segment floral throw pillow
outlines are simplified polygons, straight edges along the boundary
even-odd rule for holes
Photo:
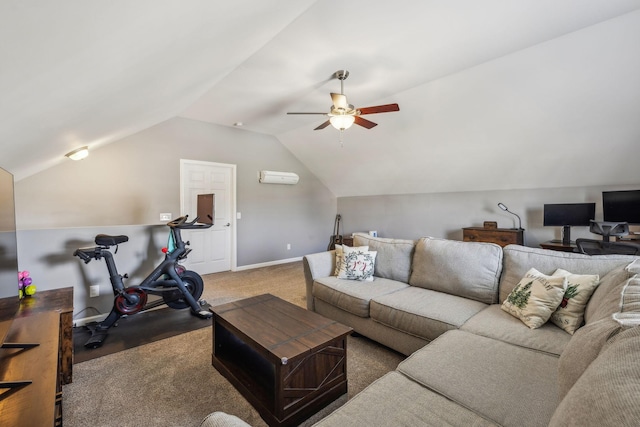
[[[343,252],[343,245],[337,244],[335,246],[335,256],[336,264],[333,276],[338,276],[339,273],[342,266]],[[359,249],[363,251],[368,251],[369,247],[370,246],[362,246],[358,247],[350,248],[351,249]]]
[[[562,269],[557,269],[552,276],[563,276],[567,278],[567,285],[561,303],[551,317],[552,322],[570,334],[573,335],[577,329],[581,326],[584,318],[584,313],[588,302],[599,283],[599,275],[584,275],[574,274]]]
[[[563,276],[552,276],[544,275],[532,267],[525,275],[518,284],[504,301],[501,307],[504,311],[518,318],[531,329],[535,329],[540,327],[549,320],[552,314],[561,303],[565,291],[567,278]]]
[[[360,247],[354,248],[346,246],[342,246],[342,259],[340,268],[337,277],[341,279],[373,281],[374,277],[373,276],[377,251],[372,251],[364,250]]]

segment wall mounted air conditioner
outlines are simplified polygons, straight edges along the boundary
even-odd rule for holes
[[[267,171],[265,170],[259,172],[259,182],[265,184],[286,184],[291,185],[295,184],[299,181],[299,177],[296,173],[289,172]]]

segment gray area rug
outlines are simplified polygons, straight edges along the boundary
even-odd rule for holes
[[[214,411],[223,411],[237,416],[256,427],[266,425],[257,412],[211,364],[211,326],[73,365],[73,383],[63,387],[63,418],[65,427],[148,426],[198,426],[205,416]],[[235,273],[227,272],[204,276],[206,286],[203,296],[212,306],[266,292],[306,308],[305,286],[301,261]],[[404,356],[363,337],[351,336],[348,340],[348,396],[336,401],[302,424],[310,425],[327,415],[378,378],[396,367]]]

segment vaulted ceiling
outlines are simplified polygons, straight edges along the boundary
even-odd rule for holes
[[[431,0],[366,1],[362,0],[261,0],[160,2],[152,0],[83,1],[7,0],[0,3],[0,164],[20,179],[59,163],[65,153],[84,144],[96,148],[177,116],[227,126],[242,122],[241,130],[274,135],[337,196],[629,184],[640,183],[636,158],[640,155],[640,0]],[[286,115],[290,111],[330,111],[330,92],[340,92],[340,82],[331,76],[343,68],[350,72],[343,91],[356,107],[398,102],[401,111],[366,116],[379,125],[369,130],[355,125],[341,134],[331,127],[313,131],[326,117],[319,115]]]

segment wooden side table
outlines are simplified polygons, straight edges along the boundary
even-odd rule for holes
[[[463,229],[463,240],[470,242],[484,242],[495,243],[503,247],[509,244],[513,244],[524,245],[524,229],[518,229],[488,228],[486,227],[468,227]]]
[[[540,244],[540,248],[546,249],[564,252],[578,252],[577,246],[573,241],[570,245],[566,245],[559,241],[548,241]]]
[[[342,242],[342,244],[351,247],[353,247],[353,240],[355,240],[351,237],[343,237]]]

